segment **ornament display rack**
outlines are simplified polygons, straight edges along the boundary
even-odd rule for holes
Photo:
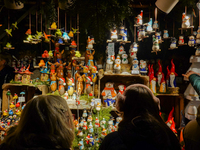
[[[48,93],[48,91],[49,91],[47,86],[45,85],[37,85],[37,87],[36,87],[33,85],[29,84],[29,85],[18,84],[5,83],[2,87],[3,91],[2,96],[2,112],[8,108],[8,98],[6,94],[8,90],[8,88],[11,92],[10,99],[9,98],[10,103],[13,99],[12,100],[12,95],[14,95],[14,93],[21,93],[19,92],[25,90],[26,96],[26,98],[24,99],[28,100],[32,99],[35,93],[36,89],[36,88],[42,92],[42,95],[44,95]]]

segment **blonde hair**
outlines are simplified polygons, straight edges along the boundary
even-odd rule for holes
[[[14,132],[11,133],[6,136],[3,142],[4,143],[12,148],[15,148],[20,146],[25,147],[31,147],[32,145],[36,145],[41,146],[40,143],[44,144],[43,146],[47,146],[50,148],[69,148],[72,146],[72,142],[74,138],[74,127],[72,118],[72,114],[68,106],[66,101],[60,96],[48,95],[41,95],[29,101],[23,111],[20,119],[19,123]]]

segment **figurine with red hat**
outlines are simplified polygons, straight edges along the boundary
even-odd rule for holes
[[[108,134],[106,132],[108,131],[104,128],[102,130],[101,137],[103,138]]]
[[[100,126],[99,119],[96,117],[95,122],[95,128],[101,127]]]
[[[92,92],[92,86],[91,88],[92,82],[92,78],[89,76],[86,77],[86,83],[85,81],[86,85],[86,92],[88,95],[88,97],[94,95],[90,92]]]
[[[160,87],[161,85],[161,79],[164,78],[164,73],[162,71],[162,67],[160,63],[160,60],[158,60],[158,62],[159,68],[157,74],[156,72],[158,86]]]
[[[162,78],[160,82],[160,85],[159,92],[164,93],[166,92],[166,83],[163,75]]]
[[[156,76],[155,78],[154,73],[153,64],[151,65],[151,69],[150,80],[149,78],[150,82],[150,88],[153,93],[156,93]]]
[[[169,76],[169,85],[168,86],[173,88],[176,87],[177,87],[176,84],[176,76],[178,76],[178,75],[175,71],[175,66],[173,62],[173,58],[171,61],[171,66],[172,64]]]
[[[137,25],[142,25],[143,23],[142,19],[143,17],[143,11],[142,9],[140,14],[137,14],[139,15],[135,18],[137,18]]]
[[[151,70],[151,65],[149,63],[148,68],[148,75],[150,78]]]
[[[175,128],[175,124],[173,115],[174,111],[174,107],[173,107],[168,116],[168,120],[166,122],[167,126],[175,133],[177,133],[176,129]]]
[[[87,121],[84,120],[83,125],[83,130],[86,131],[88,129],[87,125]]]
[[[83,75],[82,76],[85,83],[86,80],[86,76],[87,78],[89,71],[90,73],[89,68],[88,66],[83,66]]]
[[[167,86],[169,86],[169,82],[170,74],[169,66],[167,66],[167,73],[166,78]]]
[[[119,93],[123,94],[126,88],[127,87],[123,84],[119,84],[118,86],[119,90]]]

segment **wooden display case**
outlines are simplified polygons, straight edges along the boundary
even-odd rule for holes
[[[31,99],[32,99],[35,93],[36,89],[37,88],[33,85],[27,85],[19,84],[15,84],[5,83],[7,84],[3,84],[2,87],[3,91],[2,96],[2,111],[6,110],[8,107],[8,98],[6,94],[8,90],[8,88],[11,92],[11,94],[9,100],[11,102],[13,101],[13,97],[14,93],[17,93],[19,97],[20,96],[19,93],[23,91],[25,92],[25,98],[26,102]],[[48,87],[45,85],[37,85],[37,87],[42,93],[42,95],[44,95],[48,93]]]

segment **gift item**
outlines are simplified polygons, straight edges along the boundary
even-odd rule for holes
[[[164,73],[162,71],[162,67],[160,63],[160,60],[158,60],[158,64],[159,68],[157,74],[156,72],[157,81],[159,88],[161,85],[161,79],[164,78]]]
[[[81,76],[78,77],[77,90],[77,94],[79,95],[83,94],[83,77]]]
[[[173,88],[176,87],[176,76],[178,76],[178,75],[175,71],[175,66],[173,62],[173,58],[171,61],[171,68],[169,76],[169,85],[168,86]]]
[[[158,43],[162,43],[162,41],[161,32],[156,32],[155,34],[157,40],[158,38]]]
[[[169,38],[168,30],[164,30],[163,36],[164,40],[165,38]]]
[[[100,111],[101,109],[101,103],[98,102],[96,108],[97,111]]]
[[[88,95],[88,97],[93,95],[92,92],[92,86],[90,85],[94,84],[92,82],[92,78],[89,76],[86,77],[86,83],[85,81],[86,85],[86,92]]]
[[[70,97],[70,99],[73,94],[74,90],[73,85],[74,87],[74,79],[72,78],[67,78],[68,91],[67,89],[68,93],[68,94]]]
[[[93,49],[93,44],[94,42],[91,38],[90,40],[90,36],[88,36],[87,44],[86,48],[89,49]]]
[[[112,73],[113,71],[112,72],[113,68],[113,60],[112,62],[111,57],[112,56],[108,55],[106,63],[106,72],[104,73]]]
[[[84,128],[80,127],[79,127],[78,131],[77,136],[82,137],[83,135],[82,129]]]
[[[171,39],[170,49],[174,49],[177,48],[176,45],[176,39],[177,38],[173,37]]]
[[[119,74],[121,70],[121,61],[119,56],[118,55],[116,60],[115,58],[114,70],[115,68],[115,73],[118,73]]]
[[[142,19],[143,17],[143,11],[142,9],[140,14],[137,14],[139,15],[135,18],[137,18],[137,25],[142,25],[143,23]]]
[[[152,26],[153,22],[151,17],[150,20],[147,24],[147,25],[146,29],[147,33],[154,31],[153,30]]]
[[[190,47],[194,47],[196,43],[195,39],[193,35],[189,36],[188,44]]]
[[[91,111],[90,113],[89,111],[87,121],[90,122],[94,121],[93,120]]]
[[[111,40],[116,41],[118,39],[117,30],[115,26],[112,31],[111,29]]]
[[[79,145],[79,150],[84,150],[84,146],[83,139],[80,141],[79,142],[78,147]]]
[[[48,58],[49,56],[48,51],[46,49],[42,55],[42,58]]]
[[[166,83],[164,78],[164,74],[161,79],[160,84],[159,92],[164,93],[166,92]]]
[[[111,93],[108,93],[107,97],[108,98],[103,101],[106,103],[106,107],[110,107],[109,106],[113,107],[113,106],[115,102],[115,101],[112,97]]]
[[[132,64],[132,69],[131,73],[134,74],[139,74],[140,72],[139,71],[139,67],[138,63],[139,63],[137,59],[137,57],[135,57],[132,62],[133,66]]]
[[[160,49],[158,40],[157,36],[156,39],[154,35],[153,37],[153,41],[152,52],[156,52],[156,54],[159,50],[160,52]]]
[[[125,52],[125,54],[122,54],[122,62],[121,60],[122,64],[128,64],[128,56]]]
[[[124,51],[124,47],[122,46],[120,46],[119,49],[118,53],[120,56],[125,53],[127,52]]]
[[[51,82],[50,85],[51,91],[54,92],[57,90],[57,75],[56,77],[57,73],[52,73],[50,77]]]
[[[123,84],[119,84],[118,86],[119,90],[119,93],[123,94],[126,88],[127,87]]]
[[[144,75],[147,73],[147,66],[146,61],[142,60],[140,60],[140,72],[143,76]]]
[[[178,44],[181,45],[185,44],[184,41],[184,37],[185,36],[181,35],[180,34]]]
[[[196,40],[196,44],[200,44],[200,26],[199,26],[197,31]]]
[[[187,16],[186,15],[184,12],[182,15],[182,28],[189,28],[190,26],[190,18]]]
[[[125,29],[123,34],[122,35],[122,39],[123,41],[127,41],[127,29]]]
[[[51,29],[57,29],[57,26],[55,22],[54,21],[51,25]]]
[[[173,115],[174,111],[174,107],[173,107],[168,116],[168,120],[166,122],[167,126],[175,133],[177,133],[176,129],[175,128],[175,124]]]
[[[95,128],[99,128],[100,126],[99,120],[96,116],[95,123]]]
[[[105,84],[105,87],[101,94],[103,97],[103,99],[107,99],[109,94],[110,93],[112,97],[112,99],[115,99],[117,94],[117,93],[114,88],[114,83],[108,82]]]
[[[156,93],[156,77],[154,76],[154,72],[153,65],[151,65],[151,72],[149,80],[150,82],[150,88],[153,93]]]
[[[108,134],[106,132],[108,131],[104,128],[102,130],[101,137],[103,138]]]
[[[155,30],[159,28],[158,25],[158,21],[154,21],[153,26],[154,31]]]
[[[139,31],[138,37],[138,41],[141,41],[144,37],[145,39],[145,29],[143,25],[141,25]]]
[[[70,40],[70,38],[68,34],[66,33],[68,32],[63,32],[62,38],[63,37],[66,43],[67,40]]]

